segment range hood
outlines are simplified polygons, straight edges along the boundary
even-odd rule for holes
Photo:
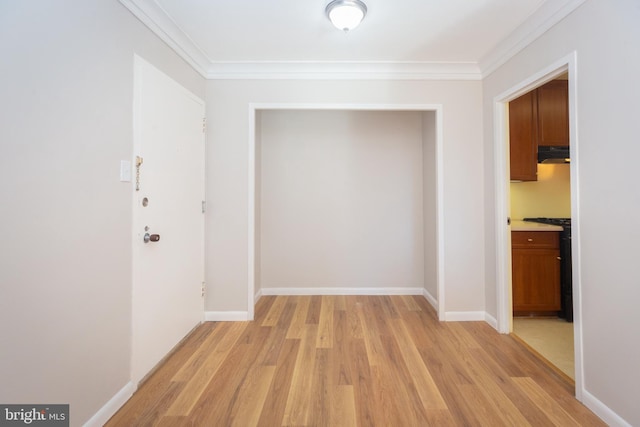
[[[568,146],[538,146],[538,163],[543,163],[547,164],[551,163],[560,164],[565,164],[570,163],[570,151]]]

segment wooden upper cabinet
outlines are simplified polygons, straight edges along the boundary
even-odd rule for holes
[[[510,150],[510,174],[511,180],[530,181],[537,181],[537,147],[536,143],[537,137],[537,102],[535,90],[514,100],[509,103],[509,128]]]
[[[536,89],[537,95],[538,123],[538,145],[545,146],[569,146],[569,130],[568,91],[568,80],[554,80]]]
[[[510,172],[510,179],[520,181],[537,181],[537,156],[538,146],[569,146],[568,82],[567,80],[554,80],[514,100],[509,103]]]

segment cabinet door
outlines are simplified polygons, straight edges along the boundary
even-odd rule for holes
[[[565,80],[554,80],[542,86],[537,89],[538,129],[538,145],[545,146],[569,146],[569,127],[568,104],[568,82]]]
[[[510,150],[510,176],[511,180],[527,181],[537,181],[537,122],[536,118],[537,112],[535,90],[522,96],[514,100],[509,103],[509,128]]]
[[[513,248],[512,253],[512,284],[513,312],[552,312],[561,310],[560,291],[560,262],[558,249],[529,249]]]

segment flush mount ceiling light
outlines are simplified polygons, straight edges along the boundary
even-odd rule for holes
[[[356,27],[362,20],[366,14],[367,8],[363,2],[359,0],[332,0],[326,7],[326,13],[329,19],[335,27],[346,32]]]

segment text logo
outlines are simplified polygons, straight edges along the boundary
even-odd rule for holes
[[[0,405],[0,427],[9,426],[26,426],[49,427],[69,427],[69,404],[53,404],[49,405],[31,404],[15,405],[17,404],[7,405]]]

